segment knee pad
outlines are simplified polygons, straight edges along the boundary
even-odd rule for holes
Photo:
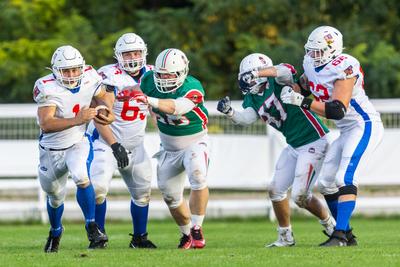
[[[178,208],[181,204],[183,200],[182,194],[164,194],[163,192],[163,197],[165,202],[170,209],[174,209]]]
[[[191,189],[194,190],[201,190],[207,187],[206,177],[207,176],[200,171],[201,170],[195,170],[191,175],[189,181],[190,181]]]
[[[295,202],[298,207],[303,208],[307,207],[310,199],[311,199],[312,195],[310,194],[292,194],[291,199]]]
[[[96,202],[96,204],[100,204],[104,202],[106,198],[108,191],[108,187],[106,184],[98,183],[94,183],[92,182],[93,187],[94,187]]]
[[[276,202],[278,202],[284,200],[287,196],[287,192],[278,192],[274,190],[276,189],[272,187],[268,189],[268,193],[271,200],[271,201]]]
[[[52,208],[57,208],[63,204],[65,199],[65,194],[55,194],[53,195],[48,195],[48,199],[49,203]]]
[[[148,205],[150,200],[150,190],[135,190],[135,194],[132,194],[132,191],[130,190],[132,198],[132,200],[136,205],[140,207],[144,207]]]
[[[352,194],[357,195],[357,187],[353,185],[348,185],[344,186],[340,188],[339,189],[339,195],[343,195]]]

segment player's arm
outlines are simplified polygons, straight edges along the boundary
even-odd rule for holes
[[[69,128],[87,123],[96,116],[97,112],[94,108],[83,107],[74,118],[59,118],[55,116],[56,112],[56,106],[43,106],[38,108],[38,115],[39,125],[43,132],[48,133],[54,132],[58,132]]]
[[[284,103],[296,105],[306,109],[312,110],[319,115],[326,117],[327,119],[331,119],[338,120],[342,119],[345,115],[351,99],[353,87],[356,79],[357,78],[353,77],[352,78],[340,80],[336,80],[332,94],[332,101],[328,102],[322,102],[314,100],[310,98],[306,98],[300,94],[293,91],[290,87],[286,86],[282,89],[281,98]]]
[[[246,126],[250,125],[255,122],[258,118],[258,115],[253,108],[250,107],[246,108],[242,111],[235,111],[231,105],[230,97],[226,96],[218,102],[217,106],[217,110],[226,115],[236,124],[243,125],[241,126]]]
[[[283,85],[289,85],[294,83],[293,75],[297,73],[296,69],[291,65],[286,63],[281,63],[281,64],[261,69],[252,70],[241,74],[239,77],[239,83],[245,86],[250,84],[258,78],[267,77],[273,77],[278,84]]]

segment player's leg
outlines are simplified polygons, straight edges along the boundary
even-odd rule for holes
[[[337,240],[345,240],[347,245],[356,245],[356,242],[352,234],[350,224],[350,219],[355,208],[357,195],[357,181],[361,171],[366,167],[367,161],[381,141],[383,134],[383,127],[381,123],[372,122],[368,121],[358,127],[356,127],[349,131],[342,134],[343,142],[344,143],[342,157],[338,171],[336,175],[336,182],[339,186],[339,195],[338,204],[337,223],[332,240],[324,245],[329,246],[337,246]]]
[[[151,163],[142,143],[133,150],[130,159],[130,164],[125,168],[119,170],[124,180],[131,195],[130,208],[133,227],[133,232],[132,239],[129,245],[132,248],[156,248],[156,245],[147,238],[148,236],[147,228],[149,204],[151,191],[151,182],[152,176]]]
[[[295,149],[298,153],[295,176],[292,188],[292,193],[291,197],[298,207],[306,209],[318,218],[321,224],[325,228],[325,232],[330,236],[334,230],[335,224],[335,220],[329,213],[320,200],[312,194],[312,191],[317,178],[328,147],[328,143],[325,137],[308,144]]]
[[[176,222],[182,234],[178,248],[185,249],[190,249],[192,245],[192,237],[190,231],[192,226],[190,218],[190,211],[188,206],[183,197],[184,183],[186,177],[182,163],[183,159],[184,151],[172,152],[167,152],[162,150],[155,155],[158,161],[157,176],[158,186],[169,209],[172,216]]]
[[[111,147],[98,140],[93,141],[93,159],[90,168],[90,179],[95,192],[96,205],[95,210],[95,221],[99,227],[100,231],[106,235],[105,226],[105,219],[107,207],[107,199],[106,199],[112,177],[117,167],[117,163],[112,153]],[[107,245],[105,241],[104,246]]]
[[[208,205],[209,192],[206,181],[209,162],[209,146],[208,137],[206,136],[186,149],[183,162],[191,187],[191,191],[189,205],[190,206],[192,226],[191,232],[193,239],[193,248],[203,248],[206,243],[203,233],[202,226],[206,211],[207,203]]]
[[[95,192],[93,186],[90,181],[89,174],[90,167],[93,157],[93,150],[90,143],[87,138],[85,138],[66,151],[66,164],[77,187],[77,194],[76,192],[77,201],[85,217],[85,225],[90,243],[89,248],[98,248],[103,247],[104,243],[107,239],[107,236],[101,232],[95,221],[95,207],[96,209]]]
[[[274,174],[271,182],[268,188],[268,192],[278,223],[278,239],[274,242],[265,246],[268,247],[278,247],[291,246],[295,245],[295,242],[292,231],[292,227],[290,221],[290,212],[289,201],[287,196],[287,192],[291,185],[292,185],[295,174],[296,158],[296,151],[292,147],[288,146],[282,151],[276,164]]]
[[[51,227],[47,241],[43,250],[47,253],[54,252],[58,252],[60,240],[63,232],[62,221],[61,221],[64,208],[64,203],[66,192],[66,184],[68,172],[64,160],[64,152],[53,152],[40,149],[40,163],[38,171],[39,180],[42,188],[47,194],[47,209]]]

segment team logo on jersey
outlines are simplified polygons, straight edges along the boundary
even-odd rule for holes
[[[353,75],[353,65],[352,67],[351,65],[347,67],[344,71],[347,76],[351,75],[352,73]]]
[[[40,166],[40,170],[45,171],[49,170],[44,166]]]
[[[40,93],[40,91],[37,86],[35,86],[33,92],[34,98],[36,98]]]
[[[334,41],[334,40],[331,34],[328,34],[324,36],[324,38],[328,45],[331,45]]]

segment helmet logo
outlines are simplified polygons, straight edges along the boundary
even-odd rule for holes
[[[262,63],[262,64],[266,65],[267,64],[266,60],[262,57],[260,55],[259,59]]]
[[[347,67],[344,71],[347,76],[351,75],[352,73],[353,75],[353,65],[352,67],[351,65]]]
[[[332,44],[334,41],[334,40],[331,34],[330,33],[326,35],[325,34],[324,38],[327,43],[328,46]]]

